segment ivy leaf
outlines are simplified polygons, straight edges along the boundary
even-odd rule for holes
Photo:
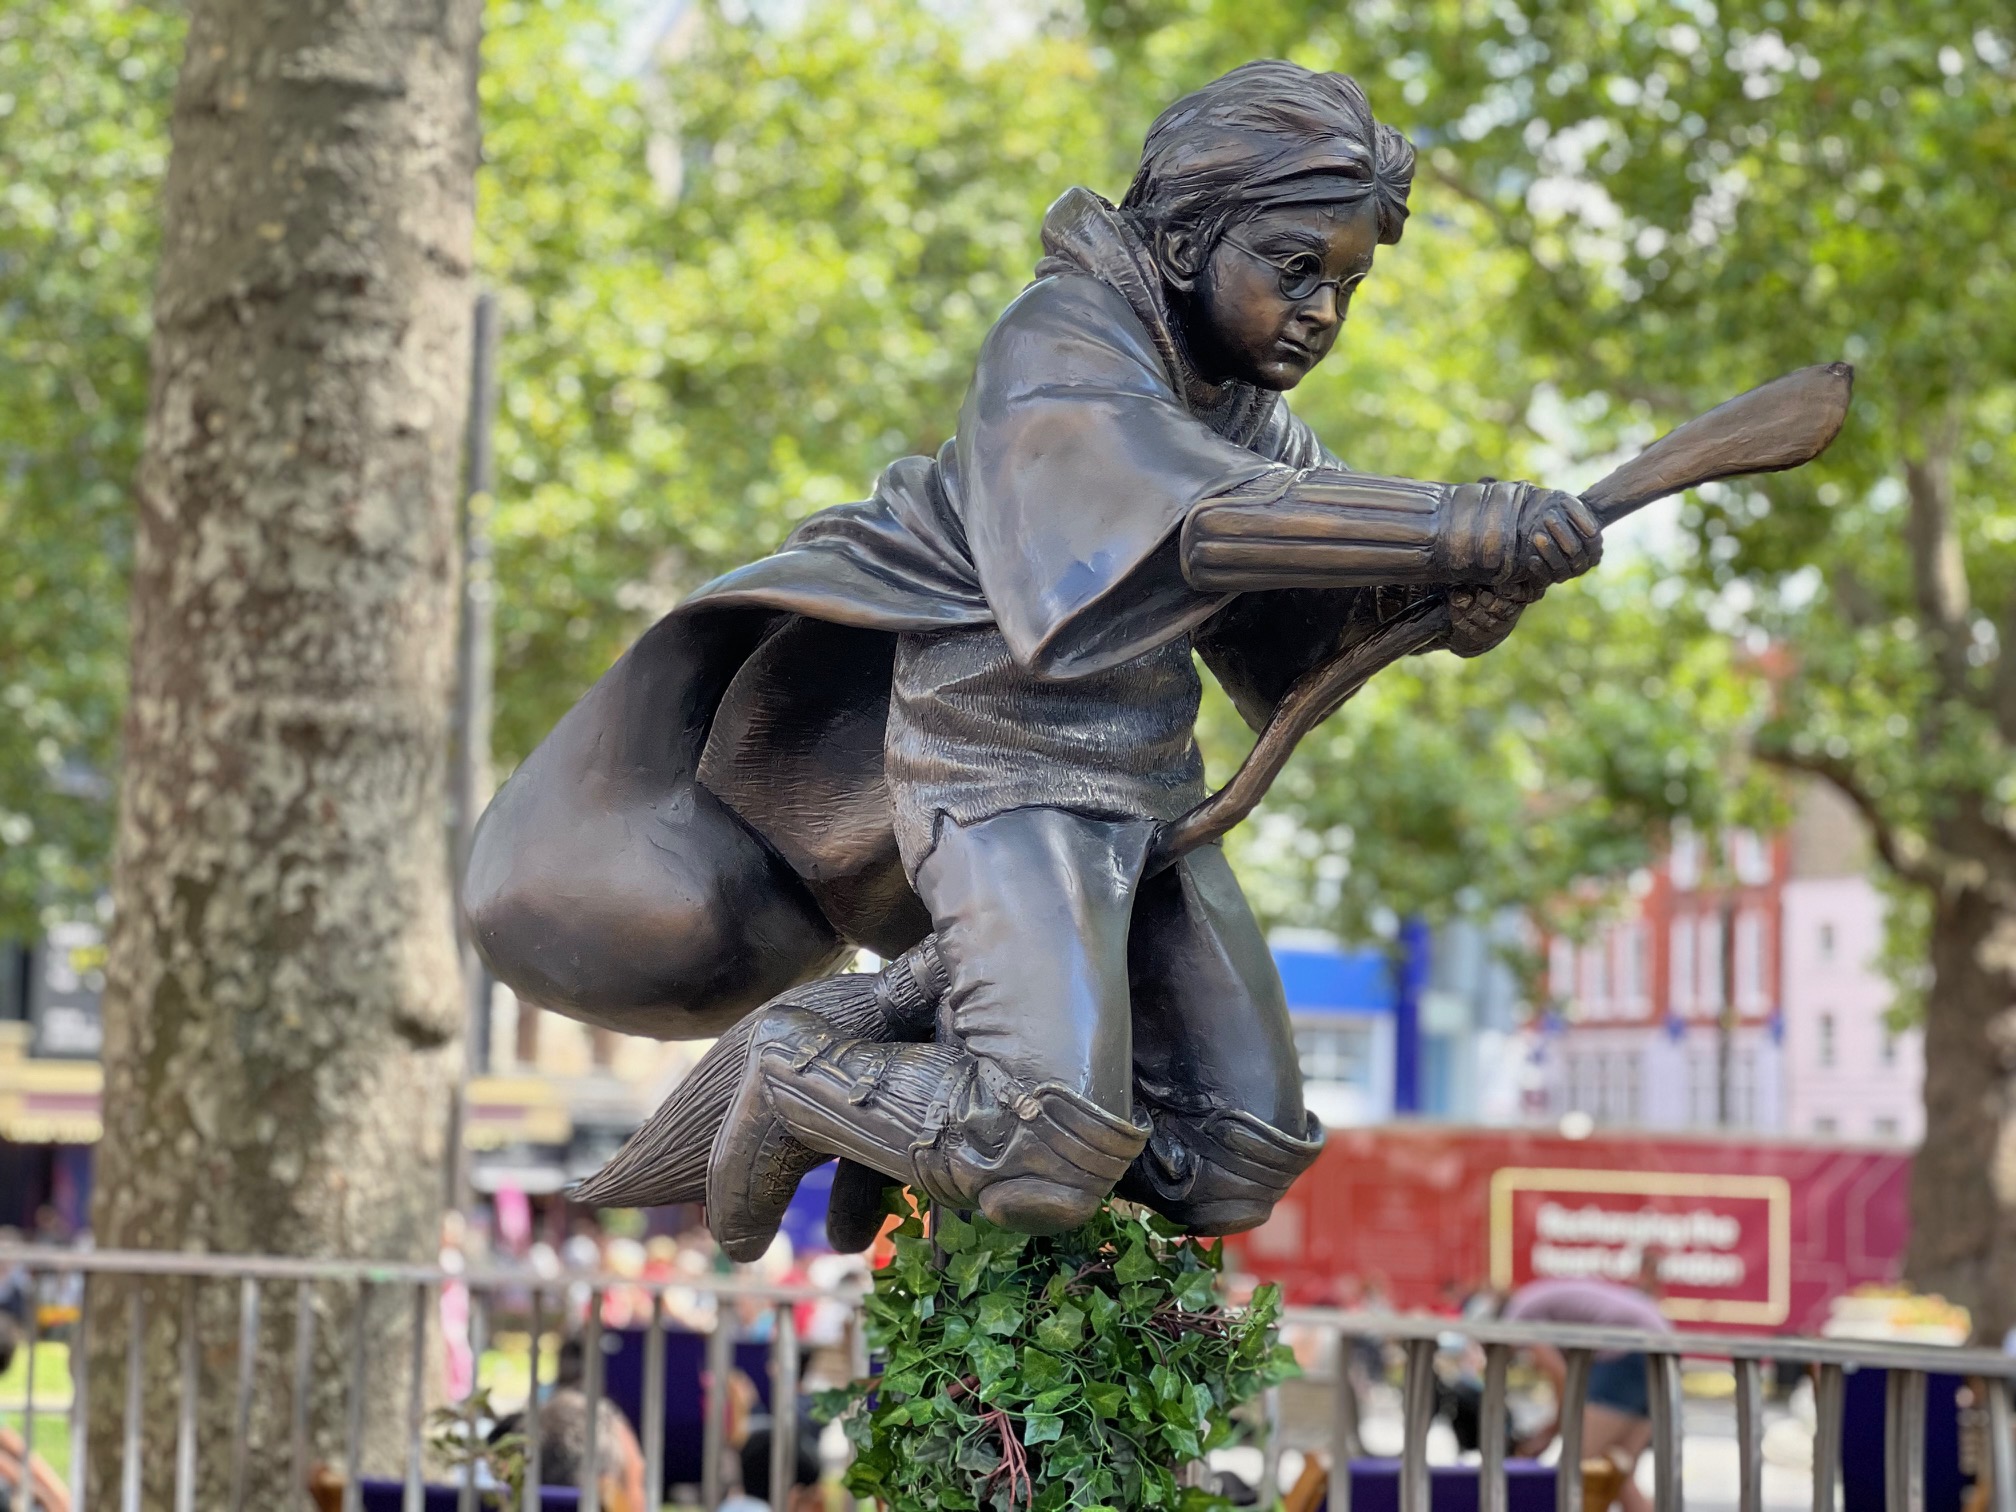
[[[1022,1362],[1024,1384],[1039,1391],[1062,1383],[1070,1379],[1070,1372],[1065,1363],[1054,1355],[1035,1349],[1025,1350]]]
[[[952,1257],[945,1269],[945,1276],[954,1284],[961,1299],[971,1296],[981,1283],[987,1270],[990,1256],[983,1250],[969,1250]]]
[[[1157,1274],[1158,1268],[1156,1261],[1149,1253],[1145,1244],[1136,1240],[1115,1266],[1114,1273],[1116,1280],[1124,1286],[1149,1281]]]
[[[1046,1349],[1067,1352],[1075,1348],[1083,1335],[1086,1313],[1067,1302],[1039,1323],[1036,1332],[1036,1341]]]
[[[1031,1446],[1042,1443],[1056,1441],[1062,1436],[1063,1419],[1059,1414],[1031,1412],[1024,1417],[1023,1440],[1025,1444]]]
[[[1209,1270],[1190,1271],[1174,1279],[1172,1287],[1178,1306],[1188,1311],[1201,1311],[1212,1305],[1215,1300],[1217,1276]]]
[[[997,1289],[980,1297],[974,1319],[975,1325],[982,1331],[996,1336],[1014,1334],[1020,1326],[1023,1314],[1023,1302],[1019,1293]]]
[[[949,1255],[957,1255],[969,1248],[974,1242],[975,1234],[973,1226],[952,1210],[940,1209],[936,1214],[933,1236],[938,1247]]]
[[[1083,1390],[1087,1402],[1100,1417],[1117,1418],[1127,1403],[1127,1392],[1124,1387],[1106,1382],[1087,1383]]]
[[[1161,1438],[1182,1461],[1189,1461],[1199,1458],[1202,1452],[1201,1445],[1195,1431],[1191,1427],[1166,1424],[1161,1429]]]

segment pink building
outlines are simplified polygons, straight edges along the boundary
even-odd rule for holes
[[[1884,935],[1884,898],[1868,875],[1869,858],[1858,821],[1831,789],[1815,789],[1805,800],[1791,832],[1793,873],[1784,890],[1784,1043],[1787,1133],[1858,1142],[1916,1145],[1923,1133],[1923,1034],[1915,1026],[1896,1033],[1887,1022],[1894,991],[1876,963]]]
[[[1682,834],[1657,865],[1633,878],[1620,914],[1584,941],[1548,941],[1547,1005],[1537,1022],[1526,1111],[1547,1121],[1580,1114],[1599,1127],[1694,1130],[1718,1128],[1723,1098],[1720,1023],[1726,991],[1736,996],[1727,1089],[1730,1130],[1888,1143],[1914,1143],[1922,1130],[1922,1062],[1917,1030],[1892,1035],[1885,1022],[1893,991],[1876,964],[1883,928],[1883,900],[1868,875],[1868,850],[1856,816],[1828,789],[1803,791],[1794,823],[1776,837],[1735,830],[1713,838]]]

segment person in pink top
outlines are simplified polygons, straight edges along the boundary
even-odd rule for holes
[[[1647,1357],[1642,1351],[1599,1353],[1592,1365],[1582,1427],[1582,1453],[1585,1458],[1610,1458],[1626,1471],[1615,1505],[1627,1512],[1650,1512],[1650,1505],[1633,1478],[1637,1463],[1650,1441],[1652,1431]],[[1644,1258],[1636,1286],[1595,1279],[1554,1279],[1531,1282],[1511,1296],[1501,1315],[1504,1321],[1614,1328],[1661,1334],[1672,1331],[1658,1304],[1657,1257],[1649,1252]],[[1566,1362],[1560,1351],[1548,1346],[1534,1346],[1530,1353],[1549,1380],[1559,1404],[1565,1397]],[[1559,1432],[1558,1406],[1556,1419],[1520,1443],[1520,1454],[1538,1455]]]

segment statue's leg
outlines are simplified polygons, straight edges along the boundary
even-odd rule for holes
[[[1196,849],[1142,887],[1136,906],[1132,947],[1136,1095],[1153,1122],[1151,1141],[1120,1184],[1120,1194],[1148,1205],[1198,1234],[1230,1233],[1256,1227],[1321,1150],[1321,1127],[1304,1109],[1298,1060],[1281,985],[1265,940],[1218,845]]]
[[[752,1044],[745,1081],[715,1149],[709,1180],[709,1223],[731,1255],[762,1252],[803,1172],[835,1153],[948,1202],[1029,1232],[1054,1232],[1086,1221],[1139,1150],[1147,1131],[1131,1117],[1132,1046],[1128,1004],[1127,939],[1135,886],[1151,825],[1024,808],[965,827],[942,819],[937,844],[917,871],[917,889],[931,908],[945,977],[938,1044],[888,1044],[839,1034],[815,1016],[784,1010],[764,1015]]]

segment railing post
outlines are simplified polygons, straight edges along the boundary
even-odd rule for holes
[[[703,1512],[716,1512],[722,1500],[722,1461],[725,1450],[731,1373],[733,1369],[736,1326],[732,1297],[716,1293],[715,1327],[709,1338],[706,1354],[708,1377],[706,1385],[703,1432],[702,1499]]]
[[[1584,1415],[1586,1407],[1592,1351],[1585,1348],[1570,1348],[1563,1351],[1566,1366],[1559,1420],[1560,1451],[1556,1498],[1557,1512],[1585,1512],[1581,1471]]]
[[[1683,1502],[1681,1452],[1683,1398],[1679,1355],[1661,1353],[1647,1355],[1652,1415],[1652,1441],[1655,1512],[1682,1512]]]
[[[1845,1398],[1845,1370],[1841,1364],[1825,1363],[1818,1368],[1814,1380],[1815,1427],[1812,1476],[1812,1512],[1834,1512],[1840,1484]]]
[[[1427,1463],[1427,1436],[1434,1417],[1436,1338],[1431,1337],[1406,1341],[1403,1386],[1403,1446],[1400,1473],[1400,1512],[1430,1512],[1430,1482]]]
[[[793,1304],[780,1302],[773,1310],[773,1335],[770,1355],[772,1432],[769,1499],[773,1508],[790,1505],[796,1480],[798,1419],[797,1398],[799,1351]]]
[[[424,1512],[424,1453],[426,1352],[430,1289],[424,1281],[413,1287],[407,1413],[408,1450],[402,1501],[403,1512]]]
[[[142,1414],[144,1382],[144,1340],[146,1325],[145,1281],[135,1277],[128,1295],[128,1359],[122,1442],[121,1512],[142,1512]],[[303,1496],[306,1492],[305,1470],[302,1477]]]
[[[35,1357],[39,1334],[38,1277],[30,1271],[23,1343],[26,1365],[25,1377],[26,1381],[21,1436],[24,1446],[15,1505],[22,1512],[34,1512],[33,1454],[35,1405]]]
[[[199,1395],[199,1337],[198,1280],[191,1275],[183,1281],[179,1351],[179,1394],[176,1445],[175,1512],[195,1512],[197,1436],[197,1414]]]
[[[590,1290],[583,1334],[583,1383],[586,1410],[585,1451],[579,1482],[581,1512],[600,1512],[600,1415],[603,1393],[602,1318],[604,1294],[600,1288]]]
[[[1735,1401],[1739,1468],[1738,1512],[1763,1512],[1762,1466],[1763,1411],[1760,1361],[1752,1357],[1740,1357],[1732,1361],[1735,1386]]]
[[[256,1278],[244,1277],[240,1284],[238,1377],[234,1404],[233,1433],[229,1474],[229,1512],[243,1512],[250,1455],[250,1417],[256,1381],[261,1304],[260,1284]]]
[[[71,1366],[73,1389],[70,1428],[70,1458],[72,1487],[72,1512],[87,1512],[87,1498],[90,1479],[89,1436],[89,1388],[90,1328],[92,1305],[91,1274],[80,1273],[79,1316],[75,1327]]]
[[[290,1426],[292,1499],[297,1507],[316,1512],[308,1484],[309,1397],[313,1384],[314,1310],[315,1282],[305,1279],[299,1282],[296,1305],[295,1352]]]
[[[472,1447],[477,1439],[476,1406],[481,1387],[482,1340],[487,1336],[483,1295],[465,1279],[461,1281],[465,1295],[465,1313],[467,1340],[470,1351],[470,1377],[468,1390],[460,1404],[460,1417],[465,1447]],[[477,1494],[473,1468],[462,1477],[457,1499],[457,1512],[477,1512]],[[444,1290],[451,1283],[443,1281]],[[446,1343],[444,1326],[444,1356]]]
[[[368,1312],[373,1289],[371,1282],[359,1280],[351,1332],[351,1354],[342,1502],[343,1512],[361,1512],[362,1459],[368,1355]]]
[[[1361,1453],[1359,1405],[1352,1373],[1352,1339],[1340,1326],[1334,1330],[1335,1389],[1330,1440],[1331,1464],[1328,1487],[1328,1505],[1332,1512],[1350,1512],[1350,1463]]]
[[[2004,1377],[1984,1377],[1983,1388],[1987,1396],[1987,1429],[1989,1437],[1987,1465],[1992,1481],[1992,1507],[1995,1512],[2016,1512],[2016,1421],[2012,1421],[2011,1382]]]
[[[528,1396],[524,1415],[525,1431],[525,1483],[523,1489],[522,1512],[541,1512],[540,1400],[539,1396],[542,1338],[544,1330],[544,1292],[535,1284],[531,1290],[530,1342],[528,1348]]]
[[[1258,1488],[1259,1506],[1273,1507],[1280,1497],[1281,1435],[1281,1400],[1279,1386],[1268,1386],[1262,1393],[1262,1414],[1265,1437],[1262,1449],[1262,1469]]]
[[[1891,1368],[1887,1375],[1885,1411],[1885,1456],[1886,1512],[1924,1512],[1924,1426],[1927,1380],[1922,1371]]]
[[[651,1304],[645,1341],[644,1364],[642,1447],[645,1464],[647,1502],[655,1506],[664,1501],[665,1377],[666,1373],[665,1298],[662,1289],[651,1292]]]
[[[1479,1484],[1479,1512],[1508,1512],[1509,1496],[1506,1467],[1509,1446],[1507,1442],[1507,1375],[1511,1353],[1509,1346],[1488,1344],[1485,1349],[1485,1364],[1479,1428],[1480,1463]]]

